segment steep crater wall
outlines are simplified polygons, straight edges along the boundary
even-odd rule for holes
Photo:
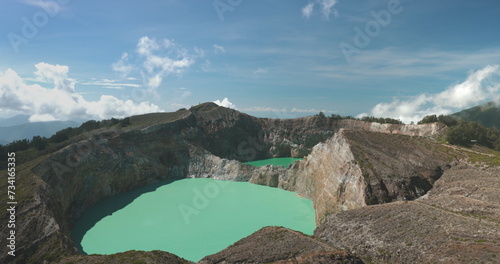
[[[337,133],[341,128],[373,130],[384,133],[388,136],[392,133],[432,136],[440,126],[435,124],[409,128],[398,125],[376,125],[362,121],[334,120],[318,116],[287,120],[259,119],[224,108],[216,108],[211,110],[182,114],[182,118],[164,123],[142,126],[132,123],[132,128],[108,131],[100,134],[90,133],[88,138],[81,137],[62,147],[33,164],[22,167],[28,173],[35,191],[25,196],[29,200],[18,214],[21,224],[18,229],[21,234],[18,251],[23,257],[17,259],[20,263],[43,259],[47,260],[56,259],[62,254],[75,254],[77,251],[69,235],[71,229],[87,208],[104,199],[120,193],[162,181],[193,177],[211,177],[217,179],[244,181],[292,190],[314,201],[317,212],[317,223],[323,222],[324,217],[337,211],[364,206],[371,193],[378,194],[367,189],[364,167],[359,165],[359,159],[351,147],[353,139],[346,136],[346,131]],[[257,168],[239,162],[244,160],[286,156],[301,157],[310,154],[304,161],[297,162],[290,168],[268,166]],[[4,246],[3,256],[7,256]]]

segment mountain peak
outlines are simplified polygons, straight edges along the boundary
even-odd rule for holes
[[[192,106],[189,110],[193,112],[195,112],[202,111],[202,112],[206,111],[210,111],[219,107],[220,106],[212,102],[205,102],[207,103],[202,103],[198,105],[194,106]]]

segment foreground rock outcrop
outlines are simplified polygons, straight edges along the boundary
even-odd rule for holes
[[[96,263],[117,264],[135,264],[139,263],[156,264],[192,264],[193,262],[186,260],[175,255],[167,252],[161,251],[136,251],[132,250],[127,252],[119,253],[111,255],[101,255],[79,256],[71,256],[63,258],[59,263],[62,264],[72,263],[75,264],[92,264]]]
[[[315,236],[325,242],[340,248],[348,249],[355,254],[375,263],[500,263],[500,168],[484,169],[472,168],[447,170],[440,180],[436,182],[435,188],[422,198],[409,202],[398,202],[361,208],[329,216],[324,224],[318,227],[315,232]]]
[[[260,230],[245,238],[216,254],[208,256],[197,263],[202,264],[207,264],[218,263],[222,264],[231,263],[321,263],[346,263],[359,264],[364,262],[362,260],[345,251],[337,249],[312,237],[308,236],[296,231],[281,227],[265,227]]]

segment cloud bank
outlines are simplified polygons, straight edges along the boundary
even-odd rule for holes
[[[53,65],[42,62],[35,65],[37,71],[34,73],[35,77],[33,80],[54,86],[50,88],[45,87],[39,84],[29,84],[13,70],[9,69],[4,72],[0,72],[0,111],[31,115],[30,122],[81,119],[104,119],[114,117],[119,118],[132,115],[162,111],[159,107],[148,102],[136,103],[130,100],[124,101],[109,95],[102,95],[98,101],[88,101],[76,92],[76,80],[68,77],[69,70],[69,66]]]
[[[394,99],[391,103],[381,103],[376,105],[369,114],[364,113],[359,116],[370,115],[378,117],[389,117],[399,119],[406,123],[420,121],[425,115],[436,114],[449,114],[467,108],[472,107],[487,101],[494,101],[500,99],[500,84],[495,77],[500,75],[500,65],[489,65],[481,69],[471,73],[466,80],[461,83],[451,86],[447,89],[437,94],[423,94],[416,96],[409,100]]]

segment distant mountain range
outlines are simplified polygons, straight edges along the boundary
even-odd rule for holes
[[[0,119],[0,127],[7,127],[19,125],[31,122],[29,120],[30,115],[16,115],[16,116],[8,118],[4,118]]]
[[[500,128],[500,102],[495,103],[493,102],[488,102],[488,103],[461,111],[451,115],[451,116],[456,118],[460,120],[469,121],[474,121],[486,127],[491,127]]]
[[[80,122],[72,121],[62,121],[40,122],[29,122],[29,116],[20,115],[13,117],[9,118],[0,120],[0,144],[4,145],[11,142],[15,140],[27,139],[31,139],[32,137],[37,135],[45,137],[50,137],[58,131],[68,127],[76,127],[80,125]]]

